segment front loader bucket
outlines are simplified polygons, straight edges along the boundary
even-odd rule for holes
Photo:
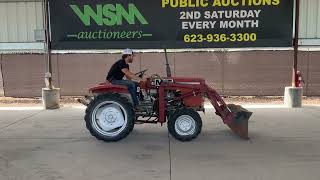
[[[248,134],[248,121],[250,117],[252,114],[252,112],[251,112],[239,105],[232,104],[228,104],[227,106],[229,109],[234,115],[233,119],[227,123],[227,124],[231,130],[241,138],[245,139],[249,139]]]

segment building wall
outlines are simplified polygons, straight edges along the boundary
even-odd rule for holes
[[[43,49],[44,47],[43,43],[35,42],[34,31],[37,29],[43,29],[43,4],[41,0],[21,0],[17,1],[9,0],[0,0],[0,50],[10,50],[33,49]]]
[[[179,76],[203,77],[222,94],[231,95],[283,95],[283,88],[291,84],[291,71],[293,51],[280,51],[276,48],[272,51],[259,50],[255,51],[217,52],[170,53],[169,58],[172,69],[174,75]],[[5,96],[13,96],[26,97],[41,96],[41,89],[44,85],[44,54],[13,54],[9,50],[34,49],[43,50],[43,44],[35,42],[34,35],[34,30],[43,28],[42,0],[0,0],[0,68],[0,97],[3,89]],[[76,54],[56,54],[52,55],[53,65],[53,75],[54,85],[61,88],[61,95],[86,95],[88,88],[104,80],[105,74],[112,63],[119,58],[119,54]],[[320,45],[320,0],[300,0],[301,4],[300,29],[300,45]],[[303,72],[306,83],[305,88],[305,95],[320,95],[320,51],[309,52],[305,51],[299,53],[299,69]],[[135,71],[149,67],[149,73],[158,73],[165,76],[164,55],[160,53],[145,53],[137,55],[137,62],[131,67]],[[10,54],[6,53],[8,49]]]
[[[284,92],[284,87],[291,85],[291,67],[293,55],[292,51],[246,51],[241,52],[203,52],[169,53],[169,62],[174,76],[200,77],[205,78],[208,84],[213,87],[220,93],[226,95],[277,95],[282,96]],[[120,54],[52,54],[53,76],[53,85],[61,88],[61,95],[66,96],[74,96],[87,94],[89,88],[99,83],[104,81],[106,74],[110,67],[120,56]],[[44,56],[40,54],[34,55],[2,55],[2,64],[5,96],[22,97],[28,97],[41,96],[41,90],[44,86]],[[306,83],[304,89],[304,95],[320,95],[320,52],[306,52],[299,52],[299,68],[302,72]],[[145,69],[149,69],[148,75],[156,73],[165,77],[165,58],[163,53],[142,53],[137,55],[135,61],[129,68],[135,72]]]
[[[0,97],[3,96],[4,96],[4,88],[3,84],[2,69],[2,56],[0,53]]]
[[[300,41],[300,45],[320,45],[320,1],[318,0],[300,0],[301,5],[300,6],[300,30],[299,35]]]
[[[1,23],[0,30],[0,42],[35,42],[34,35],[34,30],[39,29],[43,29],[43,19],[42,6],[42,2],[31,1],[21,2],[0,2],[0,25]]]
[[[0,43],[9,43],[35,42],[34,37],[34,29],[43,29],[43,4],[42,0],[16,0],[12,1],[8,0],[0,0]],[[300,0],[301,5],[300,10],[300,31],[299,36],[301,39],[300,45],[320,45],[320,0]],[[40,47],[39,46],[29,46],[32,47]],[[30,45],[29,43],[24,45]]]

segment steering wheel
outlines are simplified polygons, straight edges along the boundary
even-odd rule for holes
[[[150,78],[153,80],[155,79],[159,79],[162,80],[161,76],[157,74],[152,74]]]
[[[148,72],[148,69],[144,69],[146,70],[143,70],[139,72],[135,73],[135,75],[139,76],[141,79],[147,70]]]

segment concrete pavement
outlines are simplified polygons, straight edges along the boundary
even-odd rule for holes
[[[320,106],[305,106],[299,109],[288,109],[281,106],[252,106],[248,108],[254,112],[249,124],[250,141],[244,141],[234,136],[214,113],[212,109],[207,109],[206,115],[201,114],[203,121],[203,130],[197,139],[191,142],[181,143],[168,135],[166,126],[154,125],[136,125],[134,131],[125,139],[116,143],[107,143],[99,141],[92,137],[86,129],[83,118],[85,109],[74,107],[64,107],[60,109],[44,111],[39,108],[0,108],[0,180],[116,180],[149,180],[153,179],[170,180],[186,180],[190,179],[205,180],[217,179],[222,180],[240,179],[253,180],[271,180],[284,179],[299,180],[303,179],[318,180],[320,176]]]

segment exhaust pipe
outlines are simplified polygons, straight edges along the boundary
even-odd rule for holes
[[[77,99],[78,102],[86,106],[90,105],[89,104],[93,99],[93,98],[89,96],[84,96],[86,97]]]
[[[85,105],[86,106],[90,105],[89,104],[86,100],[80,98],[76,100],[81,104]]]

